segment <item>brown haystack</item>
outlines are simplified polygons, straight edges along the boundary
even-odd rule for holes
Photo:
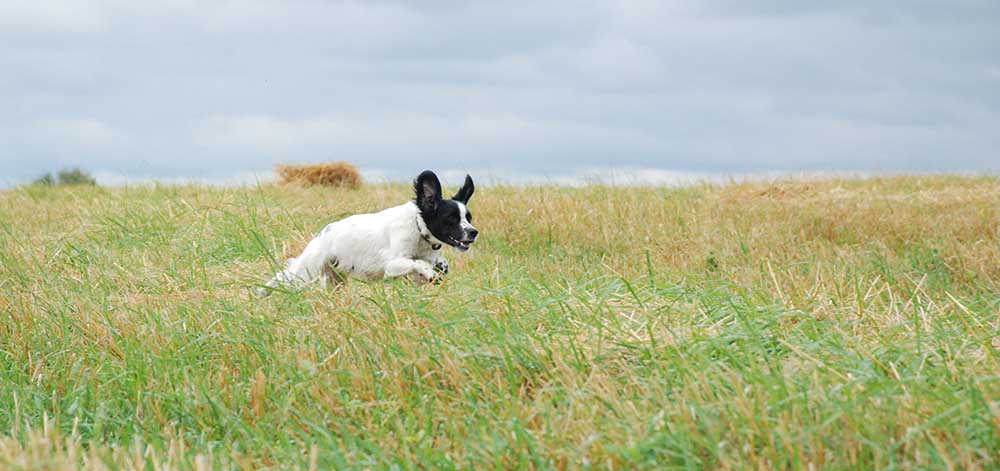
[[[296,183],[308,185],[318,185],[334,187],[344,187],[357,190],[362,184],[362,179],[357,167],[346,162],[337,161],[323,164],[301,165],[278,165],[275,169],[282,183]]]

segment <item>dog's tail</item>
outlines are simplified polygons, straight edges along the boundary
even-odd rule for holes
[[[257,297],[266,297],[270,295],[272,291],[281,286],[288,285],[292,283],[294,279],[294,275],[290,271],[291,265],[295,259],[287,259],[285,268],[278,272],[263,286],[258,287],[254,292]]]
[[[266,297],[270,295],[273,289],[275,289],[280,283],[280,276],[284,273],[284,269],[283,271],[277,274],[263,286],[259,286],[254,292],[257,297]]]

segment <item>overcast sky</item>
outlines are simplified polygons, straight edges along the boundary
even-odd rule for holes
[[[61,167],[82,166],[106,182],[194,179],[229,181],[268,175],[274,163],[349,160],[374,178],[406,178],[425,168],[505,179],[560,178],[612,169],[652,176],[793,172],[1000,172],[1000,1],[991,0],[819,2],[794,0],[489,2],[442,1],[398,2],[273,1],[195,2],[5,0],[0,3],[0,185],[11,185]]]

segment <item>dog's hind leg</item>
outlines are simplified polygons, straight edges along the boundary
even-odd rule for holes
[[[339,260],[332,258],[325,264],[323,272],[320,278],[324,287],[327,288],[332,288],[343,284],[346,280],[346,275],[338,269],[339,265]]]
[[[268,288],[287,287],[300,287],[311,283],[319,279],[325,279],[327,273],[330,269],[330,264],[332,257],[328,255],[322,241],[318,238],[310,242],[300,256],[289,260],[285,269],[279,272],[266,284],[266,288],[260,288],[257,294],[268,295]]]

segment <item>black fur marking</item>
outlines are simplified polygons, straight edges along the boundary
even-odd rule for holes
[[[466,175],[464,183],[462,187],[451,199],[462,203],[467,204],[469,200],[472,196],[475,190],[475,187],[472,179],[470,175]]]
[[[426,170],[420,174],[414,182],[415,198],[415,202],[420,210],[422,215],[427,213],[436,211],[442,201],[442,197],[441,186],[438,177],[432,171]]]

